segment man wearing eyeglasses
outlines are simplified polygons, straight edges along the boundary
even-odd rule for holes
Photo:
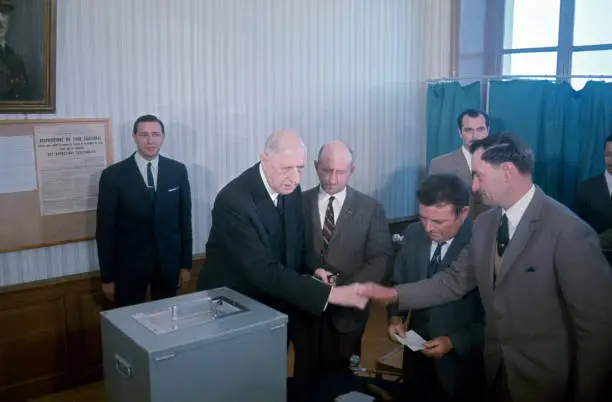
[[[155,115],[143,115],[134,122],[132,137],[138,149],[130,157],[105,169],[100,177],[97,213],[96,237],[103,293],[109,301],[114,301],[118,307],[142,303],[145,299],[149,283],[152,300],[175,296],[178,288],[185,289],[190,279],[190,270],[192,262],[192,236],[190,183],[185,165],[159,154],[165,135],[164,125]]]
[[[438,174],[456,174],[470,189],[472,185],[472,178],[471,155],[469,151],[472,142],[488,137],[490,130],[489,116],[485,112],[474,109],[467,109],[458,116],[457,121],[458,133],[462,142],[462,146],[458,149],[449,153],[442,155],[431,160],[429,170],[429,175]],[[478,195],[472,192],[470,199],[470,218],[474,219],[481,213],[485,211],[489,208]]]

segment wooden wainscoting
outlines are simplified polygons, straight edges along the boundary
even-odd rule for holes
[[[84,274],[0,288],[0,402],[21,402],[102,379],[101,341],[99,312],[108,307],[100,290],[100,280],[98,272]],[[415,216],[393,220],[389,223],[391,234],[402,233],[408,223],[415,221]],[[194,258],[191,284],[186,293],[195,291],[196,279],[203,261],[203,255]],[[372,338],[386,350],[383,311],[381,325],[384,330],[377,329],[384,339]]]
[[[98,272],[83,274],[7,287],[0,287],[0,402],[18,402],[102,379],[102,370],[100,325],[99,312],[110,306],[106,303],[100,289],[100,280]],[[195,281],[204,257],[197,257],[194,261],[193,279],[186,293],[195,291]]]

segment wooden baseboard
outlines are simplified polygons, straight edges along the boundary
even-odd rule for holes
[[[102,379],[101,338],[99,312],[109,307],[100,290],[100,279],[98,271],[54,279],[0,288],[0,402],[19,402]],[[204,257],[198,256],[194,261],[191,282],[186,292],[195,292],[197,275]]]

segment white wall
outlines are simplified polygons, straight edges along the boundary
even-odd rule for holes
[[[450,7],[446,0],[59,0],[57,16],[57,111],[56,115],[3,116],[7,118],[111,117],[115,161],[127,157],[133,150],[130,134],[132,121],[140,114],[155,113],[166,123],[167,136],[162,153],[187,163],[194,200],[194,252],[204,252],[210,223],[210,206],[220,187],[256,161],[266,136],[274,130],[289,127],[301,132],[309,149],[309,166],[321,143],[337,138],[345,140],[355,149],[357,168],[352,185],[382,201],[390,218],[415,213],[414,195],[425,155],[424,106],[424,79],[449,75]],[[67,275],[97,269],[95,243],[88,242],[0,255],[0,286]],[[314,169],[305,170],[304,188],[315,185]]]

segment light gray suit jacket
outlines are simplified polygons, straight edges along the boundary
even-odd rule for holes
[[[483,203],[480,197],[471,191],[472,177],[469,167],[460,147],[459,149],[432,159],[430,163],[429,171],[429,175],[438,174],[455,174],[467,185],[470,190],[470,211],[469,216],[473,219],[490,208],[490,207]]]
[[[325,257],[325,266],[322,266],[322,249],[323,239],[317,197],[320,188],[317,186],[303,193],[303,198],[306,244],[306,259],[307,269],[311,272],[320,267],[340,274],[340,285],[349,283],[370,281],[381,283],[390,277],[393,252],[390,231],[383,207],[378,201],[347,186],[347,194],[340,213]],[[333,315],[333,322],[339,332],[348,332],[359,329],[365,325],[368,315],[367,310],[362,311],[357,309],[328,306],[327,312]]]
[[[451,267],[424,281],[398,286],[400,309],[422,308],[456,300],[478,286],[485,311],[485,373],[489,382],[493,382],[501,363],[505,367],[510,391],[514,402],[552,402],[562,401],[585,402],[604,401],[604,387],[610,387],[612,363],[612,271],[601,251],[596,233],[568,209],[543,193],[538,187],[534,197],[525,212],[506,250],[499,275],[493,284],[494,257],[497,230],[501,217],[501,209],[496,208],[484,213],[475,221],[471,241]]]

